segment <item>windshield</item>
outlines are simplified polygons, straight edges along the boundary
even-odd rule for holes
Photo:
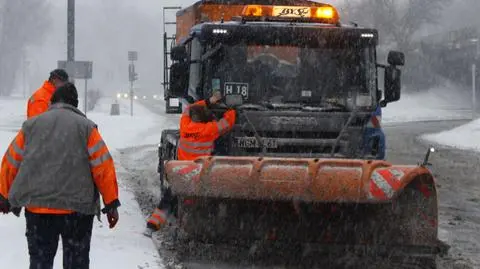
[[[328,102],[333,102],[347,106],[370,106],[374,103],[376,90],[375,61],[373,48],[368,47],[364,48],[314,48],[287,46],[253,45],[240,44],[234,45],[222,45],[219,51],[218,45],[207,48],[206,52],[212,51],[216,52],[207,63],[208,77],[205,82],[207,94],[211,94],[211,90],[220,90],[226,95],[237,94],[242,95],[244,103],[259,103],[263,102],[276,103],[305,103],[316,104]]]

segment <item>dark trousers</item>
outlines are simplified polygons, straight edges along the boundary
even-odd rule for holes
[[[88,269],[90,261],[89,258],[90,246],[94,216],[77,214],[77,213],[65,215],[45,214],[35,214],[25,210],[26,224],[26,234],[30,259],[30,265],[29,269],[52,269],[58,246],[59,237],[61,236],[63,248],[63,269]]]

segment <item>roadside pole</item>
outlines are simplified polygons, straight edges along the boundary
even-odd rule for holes
[[[473,63],[472,66],[472,119],[475,119],[476,117],[476,63]]]
[[[133,98],[134,100],[133,96],[134,98],[133,87],[133,81],[130,81],[130,107],[131,116],[133,116]]]
[[[479,40],[478,38],[474,38],[470,40],[470,41],[475,44],[475,55],[473,58],[472,66],[471,66],[472,86],[472,120],[476,120],[476,108],[477,104],[476,91],[476,82],[477,66],[477,62],[479,58],[480,47]]]
[[[87,113],[87,90],[88,86],[87,88],[87,83],[88,79],[85,79],[85,86],[84,101],[84,112],[86,116]]]
[[[134,96],[133,83],[138,79],[138,75],[135,71],[135,67],[134,62],[138,60],[138,55],[137,51],[128,51],[128,59],[130,62],[128,70],[129,74],[130,88],[130,113],[132,117],[133,115],[133,102]]]
[[[67,7],[67,62],[75,62],[75,0],[68,0]],[[70,82],[75,83],[75,82],[74,78],[72,74],[69,74],[70,78]]]

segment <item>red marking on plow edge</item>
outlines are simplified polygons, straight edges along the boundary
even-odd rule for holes
[[[431,195],[431,193],[427,185],[423,184],[419,182],[418,181],[417,186],[418,190],[427,198],[429,198]]]
[[[196,202],[192,199],[184,199],[184,205],[189,206],[194,204]]]
[[[391,172],[389,169],[383,169],[385,170],[381,170],[377,171],[385,180],[395,191],[399,189],[401,184]]]
[[[196,168],[198,167],[195,165],[190,165],[186,167],[179,170],[178,173],[179,174],[184,175],[192,171]]]
[[[418,208],[418,213],[422,216],[424,220],[428,222],[432,227],[437,227],[438,225],[436,220],[434,219],[429,218],[428,216],[419,209]]]
[[[379,199],[383,200],[387,199],[387,197],[385,193],[377,186],[373,180],[371,180],[370,183],[370,193],[375,197]]]
[[[277,235],[276,228],[273,228],[273,229],[267,232],[266,237],[267,240],[273,241],[277,240]]]
[[[200,176],[201,175],[197,174],[192,177],[192,181],[197,182],[201,181],[200,180]]]

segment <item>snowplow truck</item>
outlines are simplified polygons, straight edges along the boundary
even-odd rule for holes
[[[434,177],[426,165],[399,165],[376,159],[375,147],[365,152],[364,134],[370,123],[372,113],[379,106],[383,107],[400,99],[401,85],[399,66],[404,66],[404,54],[393,50],[388,55],[388,65],[377,64],[376,52],[378,34],[376,30],[341,24],[338,12],[334,6],[310,1],[265,0],[223,1],[199,1],[177,12],[177,42],[171,49],[171,58],[169,94],[182,100],[184,106],[209,97],[218,90],[224,95],[223,103],[210,108],[218,120],[228,108],[235,108],[238,117],[232,130],[217,140],[212,156],[185,161],[176,160],[180,130],[164,130],[161,137],[158,171],[161,175],[162,188],[168,188],[176,196],[175,215],[179,231],[192,240],[217,243],[264,242],[287,243],[292,249],[307,248],[330,252],[336,247],[358,250],[365,255],[397,257],[401,264],[413,263],[434,268],[436,256],[444,249],[437,237],[438,225],[437,193]],[[380,69],[384,71],[384,90],[379,90],[377,75]]]

